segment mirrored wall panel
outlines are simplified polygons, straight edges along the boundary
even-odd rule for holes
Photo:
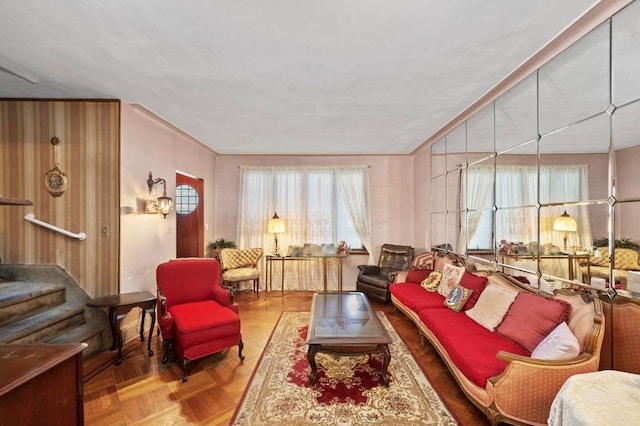
[[[640,249],[640,12],[640,3],[635,2],[602,24],[569,48],[457,127],[432,146],[432,207],[430,245],[449,243],[456,252],[475,262],[518,275],[540,291],[576,284],[593,286],[615,295],[615,291],[640,299],[640,285],[636,288],[633,283],[636,275],[640,284]]]

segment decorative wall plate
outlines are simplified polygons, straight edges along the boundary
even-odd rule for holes
[[[46,188],[52,196],[56,197],[62,195],[66,190],[68,186],[68,178],[65,173],[56,166],[52,169],[47,172],[44,179]]]
[[[59,139],[55,136],[51,138],[51,143],[54,147],[54,167],[45,174],[44,180],[45,186],[50,194],[55,197],[61,196],[66,190],[69,184],[69,180],[65,173],[58,167],[58,155],[57,146],[59,143]]]

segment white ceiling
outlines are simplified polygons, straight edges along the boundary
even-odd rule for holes
[[[143,105],[222,154],[403,154],[411,152],[594,5],[596,0],[468,0],[460,1],[410,0],[272,0],[268,1],[212,0],[0,0],[0,67],[35,81],[35,85],[0,70],[0,97],[83,98],[114,98]]]

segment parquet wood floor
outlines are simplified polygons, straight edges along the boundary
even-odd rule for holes
[[[153,337],[154,356],[148,357],[145,344],[135,341],[126,344],[124,360],[118,368],[114,364],[114,352],[102,352],[84,361],[84,416],[86,425],[181,425],[186,424],[209,425],[228,425],[273,329],[282,311],[310,310],[312,292],[288,292],[283,299],[277,293],[265,299],[263,292],[258,299],[252,291],[236,293],[235,301],[240,304],[245,361],[240,364],[236,347],[192,362],[187,384],[181,382],[182,372],[180,362],[162,364],[162,346],[158,337]],[[384,311],[395,329],[407,344],[446,404],[462,425],[489,425],[487,419],[464,395],[429,342],[419,349],[419,334],[414,324],[393,306],[372,302],[374,310]]]

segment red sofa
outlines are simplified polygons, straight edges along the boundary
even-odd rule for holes
[[[458,285],[474,290],[460,311],[456,312],[445,305],[445,296],[425,290],[419,283],[431,271],[413,271],[400,276],[390,287],[392,303],[412,320],[419,329],[422,337],[427,339],[439,353],[467,397],[486,414],[493,425],[502,422],[517,424],[545,424],[553,398],[566,379],[573,374],[597,371],[604,332],[604,319],[600,302],[597,298],[568,291],[555,295],[554,301],[540,297],[516,280],[499,273],[487,273],[480,277],[466,270]],[[565,360],[546,360],[530,358],[537,341],[545,336],[536,336],[542,326],[543,334],[563,319],[580,344],[579,355]],[[518,293],[501,322],[493,332],[479,324],[464,312],[473,308],[489,283],[494,292],[496,287]],[[553,319],[531,318],[532,312],[548,312]],[[516,339],[507,338],[501,332]]]

